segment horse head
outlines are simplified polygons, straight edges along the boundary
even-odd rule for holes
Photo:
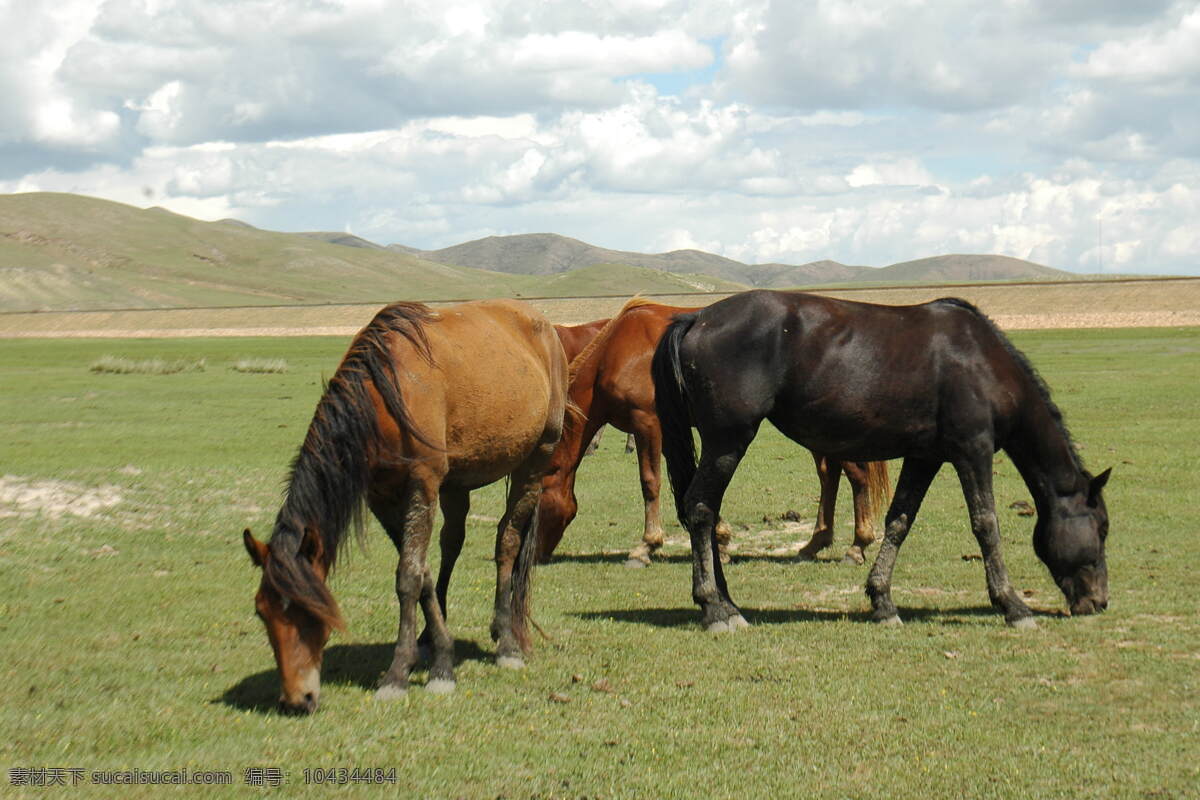
[[[1066,599],[1073,615],[1086,615],[1106,610],[1108,602],[1108,586],[1105,547],[1108,530],[1108,515],[1101,492],[1111,473],[1111,468],[1094,477],[1084,472],[1085,485],[1074,493],[1056,498],[1056,504],[1048,514],[1039,514],[1033,541],[1036,554],[1047,566]]]
[[[283,685],[278,708],[288,714],[308,714],[316,710],[320,693],[320,673],[323,651],[333,627],[343,627],[336,604],[325,585],[328,569],[320,536],[309,527],[299,539],[299,548],[290,549],[288,537],[273,538],[270,544],[257,541],[248,529],[243,532],[244,545],[253,563],[262,569],[262,577],[255,599],[256,614],[264,623]]]

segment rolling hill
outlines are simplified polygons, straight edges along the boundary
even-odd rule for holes
[[[607,250],[561,235],[540,233],[505,236],[493,236],[434,251],[403,250],[430,261],[524,275],[548,275],[600,263],[619,263],[678,273],[705,275],[749,286],[780,288],[851,282],[963,282],[972,281],[1072,279],[1077,275],[1010,257],[990,255],[947,255],[900,263],[886,267],[850,266],[827,260],[798,265],[774,263],[753,265],[698,250],[681,250],[655,254]],[[403,246],[391,245],[399,251]]]
[[[396,299],[440,300],[506,296],[698,291],[700,286],[734,291],[742,286],[719,280],[676,275],[626,265],[590,268],[579,275],[542,276],[504,273],[430,261],[396,248],[386,248],[343,233],[290,234],[265,231],[235,220],[204,222],[157,208],[146,209],[70,194],[32,193],[0,196],[0,311],[140,308],[364,302],[386,302]]]
[[[734,291],[753,286],[780,288],[862,282],[944,282],[1063,279],[1077,276],[1010,257],[984,255],[946,255],[875,268],[819,261],[801,265],[746,263],[693,249],[651,254],[611,250],[555,234],[498,235],[430,252],[394,244],[384,247],[351,234],[326,232],[284,233],[262,230],[236,220],[200,221],[159,208],[145,209],[72,194],[31,193],[0,196],[0,311],[140,308],[374,302],[402,299],[444,300],[498,296],[521,297]]]

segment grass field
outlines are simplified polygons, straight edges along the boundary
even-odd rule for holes
[[[457,693],[438,697],[416,689],[395,705],[373,703],[370,687],[389,663],[396,624],[393,548],[372,524],[365,552],[353,546],[331,583],[351,628],[327,649],[321,710],[310,718],[282,718],[271,710],[279,689],[269,647],[251,604],[258,578],[239,542],[243,526],[268,535],[286,468],[304,433],[321,388],[347,344],[346,338],[5,341],[0,347],[0,674],[0,794],[49,796],[49,790],[13,786],[22,769],[83,769],[76,795],[159,796],[161,788],[92,785],[93,770],[211,770],[231,773],[233,788],[191,787],[192,796],[264,794],[244,781],[247,768],[278,768],[287,774],[278,796],[328,797],[334,786],[305,784],[306,768],[394,768],[397,785],[387,793],[416,797],[962,797],[1195,798],[1200,780],[1200,625],[1197,614],[1199,384],[1200,329],[1021,332],[1012,336],[1045,375],[1092,471],[1115,465],[1108,490],[1111,609],[1099,617],[1067,619],[1059,592],[1029,546],[1033,522],[1008,506],[1029,496],[1006,459],[997,464],[997,497],[1009,574],[1039,614],[1038,631],[1012,631],[989,607],[960,492],[948,468],[936,481],[897,567],[894,594],[907,625],[890,630],[866,622],[865,570],[836,563],[850,536],[844,497],[837,551],[815,564],[795,564],[775,551],[803,536],[762,520],[793,509],[810,519],[817,491],[808,454],[764,428],[731,486],[724,513],[738,531],[739,551],[726,575],[753,628],[716,638],[701,632],[690,596],[690,565],[679,527],[669,522],[666,560],[640,572],[620,566],[641,527],[635,464],[612,435],[580,471],[580,519],[568,530],[558,560],[535,574],[535,617],[546,633],[522,672],[497,669],[487,633],[493,580],[491,552],[501,486],[478,491],[449,606],[459,661]],[[134,361],[206,362],[205,372],[109,374],[88,369],[105,355]],[[287,362],[286,372],[241,373],[232,366],[244,360]],[[380,793],[360,782],[343,787],[338,797]]]

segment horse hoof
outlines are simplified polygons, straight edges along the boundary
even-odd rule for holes
[[[524,661],[521,657],[510,655],[502,655],[497,657],[496,664],[503,668],[516,670],[523,669],[525,665]]]
[[[456,682],[451,679],[430,679],[426,685],[426,691],[432,694],[441,695],[453,693],[456,688]]]
[[[884,626],[902,626],[903,622],[898,615],[893,615],[889,617],[877,620],[877,624]]]
[[[799,562],[812,562],[816,560],[815,554],[801,550],[795,555],[795,560]]]
[[[388,702],[404,698],[407,693],[407,689],[394,685],[386,685],[379,688],[375,693],[374,697],[377,701]]]
[[[649,559],[644,560],[634,557],[629,557],[624,563],[624,567],[631,569],[641,569],[649,566]]]
[[[706,630],[710,633],[722,633],[733,632],[739,629],[749,627],[749,623],[739,614],[732,616],[726,620],[719,620],[709,624]]]
[[[865,563],[865,557],[857,555],[847,552],[840,561],[844,565],[848,565],[859,566]]]
[[[1015,629],[1037,629],[1038,626],[1035,620],[1032,616],[1024,616],[1008,621],[1008,625]]]

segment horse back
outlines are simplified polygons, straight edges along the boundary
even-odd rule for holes
[[[392,358],[415,426],[437,447],[425,449],[410,439],[399,443],[426,457],[444,456],[448,481],[479,485],[498,479],[526,459],[537,445],[558,440],[566,401],[566,359],[554,328],[540,313],[520,301],[496,300],[470,302],[437,309],[424,329],[430,358],[421,358],[411,341],[395,337],[392,341]]]
[[[675,316],[690,312],[697,309],[653,304],[643,304],[626,311],[614,320],[610,336],[596,355],[592,371],[593,389],[619,417],[633,410],[654,412],[654,387],[651,379],[650,364],[655,349],[663,333]],[[611,419],[620,429],[629,429],[628,421],[622,417]]]
[[[875,460],[919,452],[937,453],[948,439],[1006,427],[1027,390],[1023,374],[1001,335],[983,315],[963,301],[943,300],[912,306],[883,306],[793,292],[751,291],[702,309],[680,349],[684,367],[704,373],[689,381],[689,391],[705,392],[704,386],[715,387],[702,404],[717,424],[736,424],[739,419],[769,419],[788,436],[813,449],[843,460]]]

